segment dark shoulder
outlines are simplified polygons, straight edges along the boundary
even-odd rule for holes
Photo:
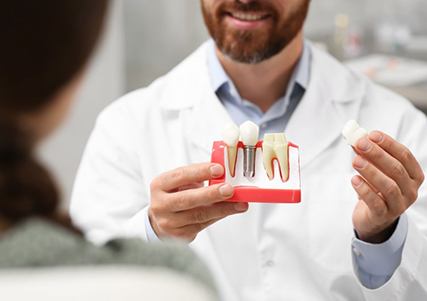
[[[0,268],[48,267],[57,266],[113,265],[130,265],[134,267],[140,266],[146,268],[166,269],[184,276],[191,277],[214,290],[214,285],[207,267],[203,263],[186,245],[175,242],[148,243],[140,239],[119,239],[113,240],[102,246],[97,246],[87,241],[80,235],[66,228],[46,220],[33,218],[23,222],[9,230],[0,237]]]

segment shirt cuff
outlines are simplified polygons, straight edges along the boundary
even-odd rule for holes
[[[160,240],[153,229],[149,219],[148,210],[148,206],[143,209],[144,213],[144,217],[145,227],[147,238],[148,241],[160,241]]]
[[[356,238],[353,238],[352,247],[353,258],[358,268],[364,272],[373,276],[391,276],[400,264],[402,256],[402,253],[408,231],[408,222],[406,214],[404,212],[399,219],[395,231],[389,239],[383,243],[379,244],[373,244],[362,241]]]

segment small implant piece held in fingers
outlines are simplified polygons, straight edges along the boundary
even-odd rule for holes
[[[244,165],[243,163],[244,171],[244,177],[251,178],[255,176],[256,154],[256,145],[258,141],[259,131],[259,127],[254,123],[250,121],[245,121],[240,127],[240,137],[244,145]]]
[[[224,142],[227,146],[227,152],[228,166],[230,174],[233,178],[235,175],[235,169],[237,154],[237,147],[239,140],[240,132],[239,127],[233,123],[230,123],[224,128],[223,133],[223,140]]]
[[[360,127],[360,125],[354,120],[349,120],[345,125],[342,131],[342,135],[346,140],[348,144],[352,146],[356,146],[357,141],[361,138],[367,135],[368,133],[364,128]]]

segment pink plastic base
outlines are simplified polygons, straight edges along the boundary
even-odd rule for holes
[[[229,201],[234,202],[247,202],[270,203],[297,203],[301,202],[301,191],[300,187],[293,189],[278,189],[262,188],[251,186],[235,186],[234,195]],[[211,162],[221,164],[225,169],[224,158],[224,153],[226,149],[226,144],[222,141],[214,141],[211,156]],[[209,181],[209,185],[224,183],[226,180],[224,175],[223,177]],[[262,148],[262,141],[259,141],[256,146],[258,148]],[[292,147],[298,149],[298,146],[291,143],[289,143],[289,147]],[[238,148],[243,148],[243,143],[239,142],[238,144]],[[298,161],[298,180],[299,178],[299,159]]]

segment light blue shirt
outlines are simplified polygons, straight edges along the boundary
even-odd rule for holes
[[[259,107],[247,100],[241,98],[235,86],[224,70],[216,55],[213,40],[208,48],[208,65],[212,87],[219,99],[226,109],[233,121],[237,124],[250,120],[260,125],[260,136],[267,132],[283,132],[294,110],[303,96],[308,86],[311,70],[311,47],[309,43],[305,43],[302,55],[287,86],[285,95],[278,99],[267,112],[263,113]],[[387,282],[400,264],[404,245],[408,229],[407,217],[404,213],[400,218],[393,234],[388,241],[381,244],[372,244],[364,242],[354,237],[351,245],[353,264],[358,278],[364,286],[372,289],[380,287]],[[147,238],[154,241],[158,239],[149,222],[148,214],[146,214],[145,222]]]

